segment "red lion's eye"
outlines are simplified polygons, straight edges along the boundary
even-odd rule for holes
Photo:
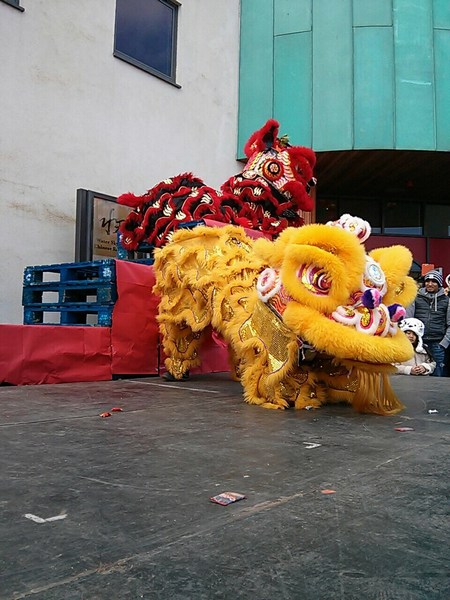
[[[277,160],[272,159],[265,162],[262,169],[264,177],[270,181],[274,181],[278,179],[282,176],[284,171],[283,164]]]

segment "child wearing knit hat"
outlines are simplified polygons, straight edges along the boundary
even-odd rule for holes
[[[400,329],[406,334],[414,349],[414,356],[409,360],[402,363],[395,363],[397,370],[396,374],[411,375],[431,375],[436,367],[436,363],[424,344],[422,338],[424,331],[424,326],[423,322],[415,318],[404,318],[399,324]]]

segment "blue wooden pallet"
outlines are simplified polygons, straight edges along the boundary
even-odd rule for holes
[[[154,261],[153,253],[156,247],[145,243],[139,243],[137,250],[128,250],[123,247],[121,243],[121,234],[118,232],[117,243],[117,258],[123,260],[152,265]],[[204,220],[198,220],[182,223],[179,225],[179,229],[190,229],[205,224]]]
[[[87,282],[81,281],[72,281],[68,282],[52,282],[34,283],[24,287],[22,294],[22,302],[23,306],[40,303],[43,307],[49,305],[71,303],[84,304],[88,306],[92,304],[114,304],[117,299],[117,292],[115,282],[104,282],[100,283],[96,281]]]
[[[37,324],[40,325],[77,325],[110,327],[112,323],[112,318],[113,306],[93,304],[89,305],[83,304],[68,303],[63,305],[59,304],[48,304],[44,306],[38,303],[24,306],[24,324],[29,325]],[[59,316],[59,320],[55,322],[54,318],[55,314]],[[94,315],[92,322],[89,322],[89,315]]]
[[[153,252],[155,247],[148,244],[141,243],[137,250],[129,250],[123,247],[120,240],[120,234],[118,234],[117,241],[117,259],[124,260],[131,262],[151,265],[154,263]]]
[[[206,222],[202,219],[199,220],[186,222],[182,223],[179,225],[179,229],[190,229],[194,228],[198,226],[204,226]]]
[[[103,326],[111,326],[112,312],[117,296],[115,259],[98,260],[100,261],[31,266],[26,267],[24,271],[22,302],[24,309],[24,324],[98,325]],[[59,313],[59,322],[55,322],[55,313]]]
[[[100,283],[115,281],[115,258],[88,262],[65,263],[48,265],[29,266],[25,268],[23,282],[25,286],[33,284],[40,284],[47,281],[56,282],[90,282],[95,281]]]

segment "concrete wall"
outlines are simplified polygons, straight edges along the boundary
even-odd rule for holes
[[[114,196],[129,191],[140,194],[161,180],[184,171],[191,171],[216,187],[243,167],[236,162],[238,65],[239,61],[239,0],[199,0],[183,3],[179,10],[177,77],[180,89],[113,57],[115,0],[22,0],[23,13],[0,1],[0,212],[1,216],[0,323],[22,323],[21,297],[24,266],[74,261],[76,188],[86,188]]]

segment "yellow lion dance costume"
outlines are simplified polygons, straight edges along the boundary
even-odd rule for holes
[[[231,226],[212,228],[202,226],[177,232],[170,243],[155,252],[156,293],[161,297],[158,316],[167,370],[177,379],[199,362],[199,350],[205,330],[210,326],[220,334],[228,345],[231,368],[242,385],[246,402],[269,408],[317,408],[325,402],[348,402],[359,412],[393,414],[404,408],[390,387],[389,375],[394,369],[390,363],[408,360],[412,354],[411,344],[396,323],[405,313],[403,306],[412,302],[416,294],[416,283],[408,275],[412,260],[411,252],[403,246],[380,247],[367,255],[363,243],[370,233],[369,223],[345,214],[338,222],[285,229],[275,241],[249,239],[241,227]]]

